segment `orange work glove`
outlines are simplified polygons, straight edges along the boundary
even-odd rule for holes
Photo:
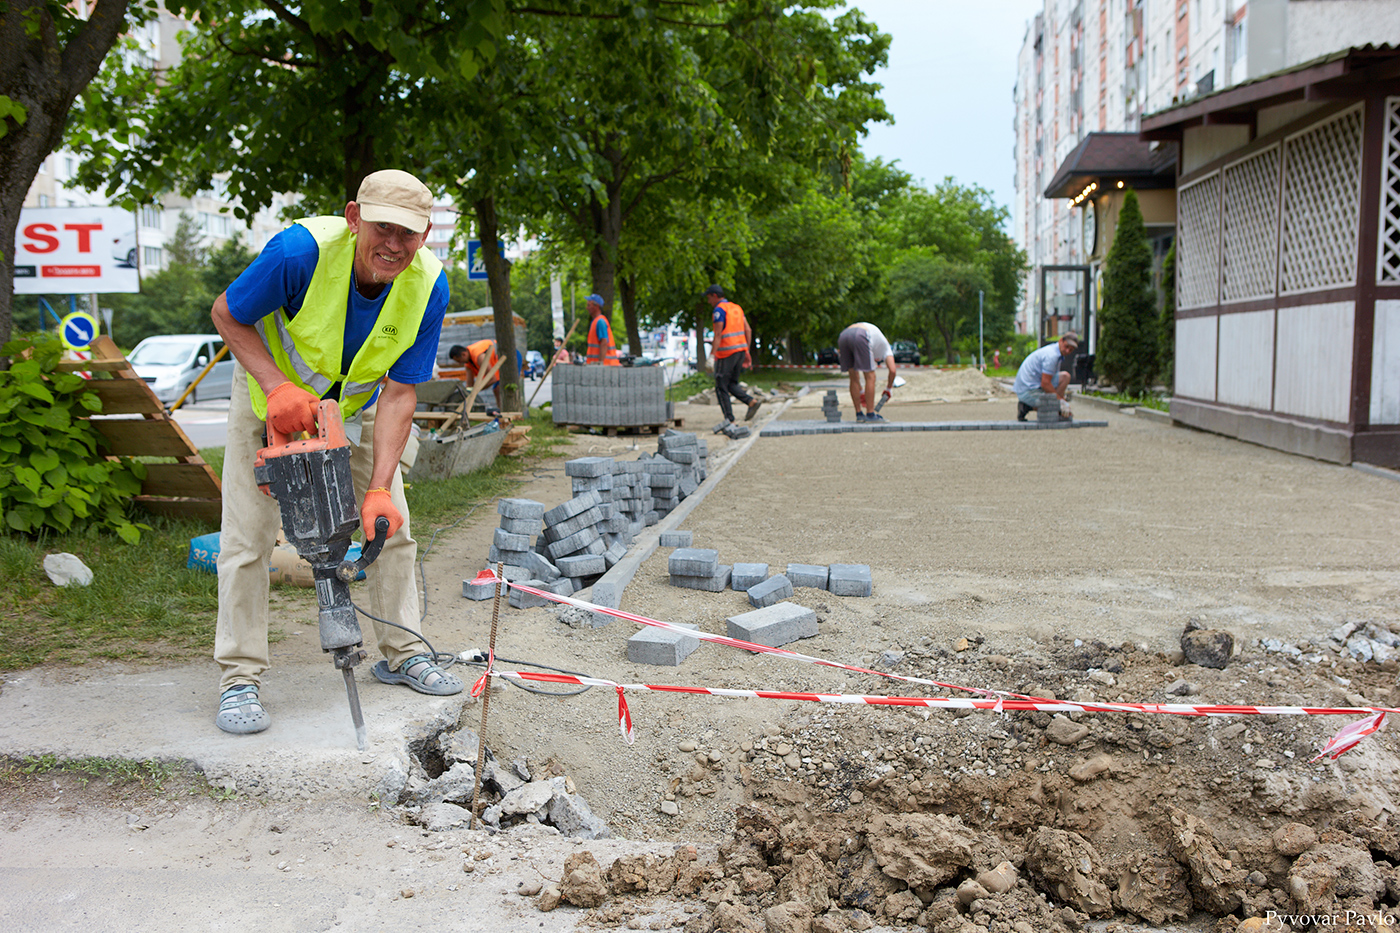
[[[364,498],[361,510],[361,518],[366,541],[372,541],[375,536],[375,520],[382,515],[389,520],[389,528],[386,540],[394,535],[403,524],[403,517],[392,502],[389,489],[385,487],[369,489]]]
[[[302,431],[314,433],[316,429],[316,414],[320,400],[313,394],[288,381],[280,384],[267,395],[267,423],[280,434],[290,436]]]

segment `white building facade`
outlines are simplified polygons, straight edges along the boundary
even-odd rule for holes
[[[1138,133],[1143,116],[1352,46],[1400,41],[1400,0],[1045,0],[1043,10],[1029,23],[1018,60],[1014,121],[1015,189],[1012,236],[1026,251],[1031,265],[1017,321],[1019,331],[1032,333],[1039,325],[1041,267],[1059,265],[1095,265],[1099,258],[1085,248],[1083,212],[1095,209],[1092,195],[1086,203],[1046,197],[1047,188],[1067,159],[1090,133]],[[1049,276],[1047,304],[1067,306],[1084,300],[1073,283],[1083,278]]]

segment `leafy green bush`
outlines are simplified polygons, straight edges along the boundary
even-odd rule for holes
[[[113,531],[129,544],[139,542],[141,526],[132,522],[126,513],[130,498],[139,493],[146,466],[127,458],[109,462],[99,450],[107,442],[85,416],[101,410],[101,401],[82,376],[54,371],[64,349],[53,334],[23,334],[0,349],[12,362],[10,370],[0,372],[0,512],[8,529],[33,536],[47,529],[62,532],[103,529]]]

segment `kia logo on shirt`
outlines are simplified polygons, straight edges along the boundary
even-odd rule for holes
[[[381,329],[381,333],[386,336],[392,337],[397,336],[398,332],[396,327],[391,324],[385,324]]]

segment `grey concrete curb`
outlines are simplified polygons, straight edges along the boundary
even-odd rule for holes
[[[635,538],[626,555],[590,587],[575,594],[577,598],[592,602],[593,589],[601,585],[616,594],[616,601],[620,604],[623,591],[643,562],[653,554],[659,545],[660,534],[674,531],[719,483],[733,466],[761,436],[760,429],[752,432],[718,470],[709,474],[694,492],[656,524],[647,528]],[[766,422],[774,421],[782,416],[795,399],[788,399]]]
[[[1371,464],[1358,462],[1354,462],[1350,465],[1357,470],[1378,477],[1391,480],[1400,481],[1400,472]]]

